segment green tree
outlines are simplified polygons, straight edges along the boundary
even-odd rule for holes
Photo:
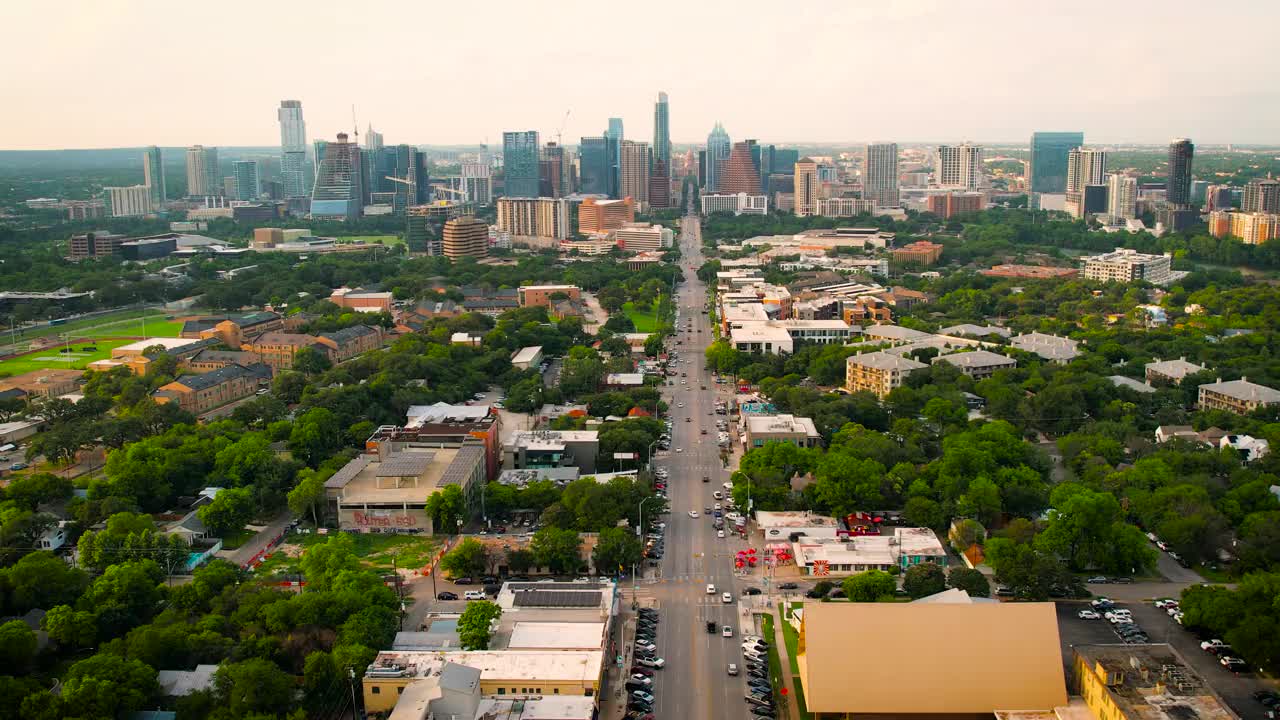
[[[342,644],[352,644],[375,648],[390,647],[395,638],[398,622],[398,611],[384,606],[375,605],[363,609],[350,616],[339,628],[338,641]]]
[[[68,670],[61,694],[67,717],[100,718],[118,717],[138,709],[159,691],[156,670],[140,661],[101,652],[93,656],[75,663]]]
[[[351,536],[345,532],[329,536],[326,542],[310,546],[304,552],[300,561],[300,565],[310,589],[318,591],[330,590],[339,576],[343,574],[358,571],[361,567],[360,562],[354,551],[354,542]]]
[[[88,585],[88,576],[84,571],[73,567],[50,552],[40,551],[27,554],[11,567],[0,572],[0,587],[7,587],[8,612],[19,615],[35,608],[49,608],[56,605],[74,603]]]
[[[488,565],[488,550],[484,544],[473,538],[466,538],[459,543],[441,559],[441,567],[452,578],[472,576],[482,573]]]
[[[254,715],[276,717],[287,713],[294,704],[296,695],[294,679],[273,662],[260,658],[251,658],[238,662],[222,664],[214,674],[214,690],[220,705],[230,711],[233,717],[248,717]]]
[[[314,376],[329,370],[333,365],[327,352],[323,352],[313,347],[300,348],[294,355],[293,362],[293,369],[307,376]]]
[[[613,575],[622,572],[640,562],[642,555],[641,541],[632,532],[625,528],[614,527],[601,530],[598,536],[596,545],[593,551],[594,564],[597,572],[603,575]]]
[[[903,578],[903,589],[913,598],[919,598],[938,593],[946,589],[946,575],[942,568],[934,563],[930,562],[913,565],[907,568]]]
[[[491,624],[502,615],[502,608],[495,603],[485,600],[470,602],[457,621],[457,628],[461,645],[464,650],[487,650],[492,635]]]
[[[12,620],[0,625],[0,661],[7,672],[21,673],[26,670],[34,658],[37,650],[37,639],[33,631],[21,620]]]
[[[942,507],[935,501],[926,497],[917,496],[909,499],[904,507],[903,516],[907,523],[913,526],[937,529],[945,525],[945,517]]]
[[[536,560],[532,552],[526,549],[514,549],[507,553],[507,561],[508,567],[512,573],[521,574],[525,574],[536,565]]]
[[[299,472],[297,485],[287,494],[287,501],[290,511],[297,516],[303,516],[310,514],[315,525],[319,527],[318,510],[325,502],[325,489],[323,476],[308,468]]]
[[[575,572],[582,564],[580,551],[581,540],[576,530],[567,530],[545,527],[536,532],[530,542],[529,549],[533,554],[539,566],[546,567],[554,574],[566,574]]]
[[[966,591],[971,597],[989,597],[990,593],[989,583],[985,575],[980,571],[960,566],[952,566],[947,573],[947,582],[948,586]]]
[[[876,602],[883,598],[892,596],[897,586],[896,579],[888,573],[880,570],[867,570],[845,578],[841,585],[847,598],[852,602]]]
[[[646,356],[655,357],[661,355],[664,349],[664,340],[662,335],[654,333],[647,336],[644,345],[644,352]]]
[[[433,494],[427,499],[426,512],[433,520],[433,534],[449,534],[457,531],[459,527],[459,521],[464,519],[466,507],[465,498],[461,489],[458,485],[449,485]]]
[[[309,466],[316,467],[341,446],[342,435],[337,418],[328,408],[314,407],[300,415],[294,424],[288,439],[288,447],[293,456],[301,460]]]
[[[48,633],[49,637],[63,646],[71,648],[82,648],[91,647],[95,644],[97,635],[97,620],[93,613],[74,609],[67,605],[59,605],[50,609],[42,619],[42,628]]]
[[[229,488],[219,491],[212,502],[199,508],[197,512],[199,518],[215,535],[222,537],[242,529],[254,516],[254,505],[252,493],[246,488]]]

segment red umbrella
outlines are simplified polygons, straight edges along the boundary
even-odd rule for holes
[[[756,549],[754,548],[748,548],[747,552],[752,555],[756,554]]]

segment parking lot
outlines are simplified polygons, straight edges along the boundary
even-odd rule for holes
[[[1275,684],[1265,682],[1253,673],[1236,675],[1223,668],[1218,661],[1218,657],[1200,649],[1201,638],[1172,620],[1163,610],[1155,608],[1152,602],[1118,602],[1116,607],[1129,609],[1135,622],[1148,634],[1151,643],[1169,643],[1197,673],[1242,717],[1261,717],[1262,707],[1250,696],[1257,690],[1271,688]],[[1089,607],[1087,603],[1060,602],[1056,605],[1065,674],[1070,685],[1072,649],[1075,645],[1102,644],[1118,644],[1122,641],[1112,632],[1110,623],[1105,620],[1084,620],[1077,617],[1078,612]]]

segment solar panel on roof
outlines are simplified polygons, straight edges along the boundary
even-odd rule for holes
[[[557,607],[561,608],[584,607],[594,607],[600,604],[600,591],[547,591],[531,590],[514,594],[514,605],[518,607]]]
[[[371,456],[365,455],[359,455],[340,469],[325,482],[325,487],[339,489],[343,488],[363,470],[371,461]]]
[[[376,472],[376,477],[406,477],[420,475],[427,470],[434,457],[434,453],[428,452],[414,452],[412,453],[396,453],[391,455],[384,461],[380,465]]]

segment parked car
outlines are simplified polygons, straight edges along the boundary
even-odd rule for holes
[[[1201,649],[1210,652],[1214,652],[1218,648],[1228,646],[1225,642],[1220,639],[1209,639],[1211,640],[1202,641],[1200,644]]]
[[[665,660],[660,657],[655,657],[651,658],[641,658],[636,662],[643,667],[658,669],[663,668],[665,664]]]
[[[757,587],[748,587],[743,590],[743,594],[753,596],[762,594],[762,590]]]
[[[1248,672],[1248,664],[1240,658],[1229,656],[1225,656],[1219,659],[1221,665],[1228,670],[1234,673]]]
[[[455,593],[446,591],[438,593],[437,600],[444,601],[451,601],[458,600],[458,595]]]
[[[453,580],[453,584],[458,585],[469,585],[475,582],[473,578],[464,576]]]
[[[1094,576],[1089,578],[1085,581],[1090,584],[1105,584],[1109,582],[1108,578],[1104,576]]]
[[[1080,619],[1092,620],[1096,620],[1102,617],[1099,613],[1093,610],[1080,610],[1077,614]]]
[[[799,586],[796,583],[790,582],[778,584],[777,588],[781,590],[793,590],[798,589]]]
[[[1179,605],[1179,601],[1169,598],[1162,598],[1156,600],[1154,604],[1157,609],[1165,609],[1169,607],[1176,607]]]

